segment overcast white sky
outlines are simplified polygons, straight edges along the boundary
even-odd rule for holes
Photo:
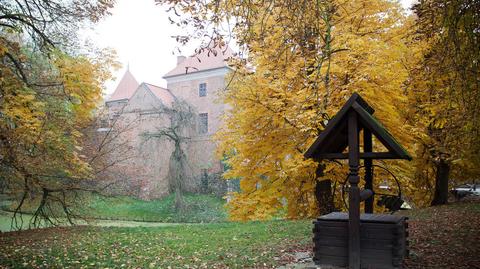
[[[176,57],[173,53],[178,44],[171,36],[178,34],[180,30],[175,26],[170,24],[166,10],[163,6],[156,5],[154,0],[117,0],[117,4],[112,11],[112,15],[102,21],[93,29],[87,34],[99,47],[112,47],[118,52],[119,60],[123,66],[116,74],[117,80],[107,83],[107,90],[106,94],[111,94],[114,90],[118,81],[126,70],[128,63],[131,72],[136,78],[139,83],[146,82],[165,87],[166,83],[161,77],[176,65]],[[195,44],[188,47],[182,48],[182,54],[187,55],[191,55],[195,48]],[[400,0],[405,7],[409,7],[414,0]]]

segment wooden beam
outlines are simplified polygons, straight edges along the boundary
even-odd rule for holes
[[[349,269],[360,269],[360,191],[358,187],[359,179],[358,173],[360,156],[359,151],[359,138],[358,115],[352,108],[348,114],[348,156],[350,172],[348,178],[350,184],[349,197]]]
[[[368,197],[365,201],[364,208],[365,213],[373,213],[374,198],[373,191],[373,168],[372,166],[373,162],[372,158],[364,158],[365,174],[365,189],[372,190],[372,195]],[[363,155],[372,154],[373,142],[372,135],[371,131],[365,128],[363,132],[364,136],[364,151]]]
[[[396,156],[390,152],[363,152],[365,153],[360,153],[360,158],[363,159],[397,159],[397,156]],[[364,130],[365,132],[365,129]]]
[[[328,123],[324,130],[320,134],[318,137],[310,147],[304,154],[305,158],[315,158],[315,153],[324,142],[326,138],[332,135],[332,131],[338,129],[338,124],[342,122],[343,120],[347,120],[348,115],[347,114],[351,107],[355,104],[362,107],[368,113],[373,114],[374,110],[359,94],[355,92],[352,95],[337,113]]]
[[[362,159],[396,159],[396,156],[392,154],[389,152],[365,152],[359,154],[361,160]],[[348,159],[348,153],[321,153],[315,156],[316,161],[317,160],[326,159]]]
[[[360,118],[366,129],[370,128],[373,132],[378,140],[391,152],[396,155],[398,159],[406,159],[411,160],[412,158],[408,154],[395,140],[381,124],[370,114],[358,104],[354,103],[352,106],[354,110],[358,113]]]

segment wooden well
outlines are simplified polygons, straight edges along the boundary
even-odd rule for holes
[[[305,158],[312,158],[318,161],[326,159],[348,159],[349,170],[348,181],[350,183],[348,213],[341,213],[337,212],[319,217],[314,223],[314,259],[317,265],[326,265],[347,266],[352,269],[369,268],[401,268],[407,252],[407,225],[405,217],[374,214],[360,214],[360,202],[365,201],[364,209],[365,213],[373,213],[374,196],[373,187],[373,159],[404,159],[411,160],[410,155],[393,137],[373,115],[375,110],[358,94],[354,93],[327,125],[305,154]],[[365,174],[363,178],[365,182],[365,189],[361,191],[358,185],[360,181],[359,168],[361,159],[365,167]],[[388,150],[385,152],[374,152],[373,136]],[[363,152],[360,152],[360,134],[363,130]]]
[[[403,216],[399,216],[380,214],[361,214],[360,219],[360,268],[377,268],[381,269],[394,268],[401,268],[404,257],[408,256],[408,233],[406,230],[408,226],[407,218]],[[348,213],[343,213],[335,212],[320,217],[315,221],[313,230],[314,236],[314,260],[315,264],[330,265],[344,267],[348,266]]]

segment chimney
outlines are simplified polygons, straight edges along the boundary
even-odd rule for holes
[[[177,66],[183,62],[186,58],[185,56],[177,56]]]

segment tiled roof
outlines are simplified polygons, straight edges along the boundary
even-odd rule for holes
[[[233,51],[227,46],[226,48],[217,47],[209,49],[205,49],[198,54],[193,55],[188,57],[179,64],[173,69],[164,75],[163,78],[166,78],[179,75],[187,74],[219,68],[223,67],[227,67],[227,62],[228,58],[234,55]]]
[[[128,69],[127,70],[123,76],[117,87],[114,92],[107,101],[113,101],[125,99],[129,99],[134,93],[139,85],[135,78],[134,77],[130,72]]]
[[[143,83],[155,96],[161,100],[164,105],[169,106],[173,103],[175,98],[171,92],[167,89],[154,85],[146,83]]]

